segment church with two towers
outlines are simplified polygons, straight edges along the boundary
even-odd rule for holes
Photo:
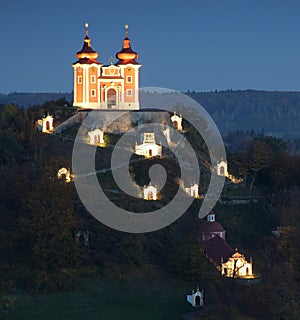
[[[141,66],[137,60],[138,54],[132,50],[128,33],[128,25],[125,25],[126,34],[123,43],[122,49],[116,55],[117,61],[115,64],[112,57],[109,65],[105,65],[98,61],[98,52],[93,50],[88,30],[88,23],[85,24],[86,30],[82,49],[76,53],[77,61],[72,64],[74,71],[74,95],[73,102],[74,106],[86,109],[117,110],[139,110],[139,70]]]

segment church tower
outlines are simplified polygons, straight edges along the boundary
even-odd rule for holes
[[[89,108],[93,109],[99,107],[99,92],[98,79],[100,75],[102,65],[97,61],[98,53],[92,49],[91,44],[91,40],[88,35],[88,23],[85,24],[86,30],[86,35],[84,39],[83,48],[75,55],[79,60],[72,65],[74,69],[74,100],[73,104],[78,107],[85,108]]]
[[[109,65],[103,65],[97,61],[98,53],[92,49],[88,35],[88,24],[86,24],[86,35],[82,50],[77,52],[76,56],[79,60],[72,65],[74,69],[74,106],[89,109],[116,110],[139,110],[139,68],[142,66],[136,61],[138,54],[132,50],[128,36],[128,25],[125,25],[126,34],[123,43],[122,49],[116,55],[118,60],[114,65],[112,57]]]
[[[116,54],[118,60],[117,64],[121,70],[121,74],[124,79],[124,85],[123,89],[124,95],[124,109],[139,109],[139,68],[142,66],[135,60],[138,58],[138,54],[131,49],[130,40],[128,37],[128,25],[125,25],[126,33],[125,39],[123,41],[123,46],[121,51]]]

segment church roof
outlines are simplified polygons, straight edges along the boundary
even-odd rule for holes
[[[88,25],[86,22],[86,37],[85,35],[83,46],[81,50],[76,53],[76,57],[78,58],[80,62],[77,63],[84,63],[83,60],[84,59],[90,59],[85,63],[89,63],[89,64],[93,63],[97,63],[99,64],[96,60],[98,56],[98,53],[92,49],[91,44],[91,40],[88,36]],[[93,61],[94,62],[89,62],[89,60]]]
[[[206,221],[202,221],[201,225],[200,226],[200,232],[204,232],[208,233],[213,232],[224,232],[225,230],[221,224],[215,221],[213,222]]]
[[[235,252],[232,256],[232,258],[235,259],[244,258],[244,256],[237,251],[237,248]]]
[[[204,242],[202,246],[207,255],[211,258],[218,264],[220,265],[222,257],[224,262],[228,260],[228,259],[234,252],[234,251],[229,245],[226,241],[218,236],[216,236],[211,239],[207,241]]]
[[[82,49],[76,53],[79,54],[94,54],[98,52],[94,51],[90,45],[90,39],[87,35],[84,39],[84,43]],[[98,54],[97,55],[98,57]]]
[[[116,55],[116,56],[118,60],[116,64],[117,65],[132,64],[139,65],[139,63],[135,60],[138,58],[138,54],[134,51],[132,49],[130,44],[130,40],[128,37],[128,25],[125,26],[126,31],[126,35],[123,41],[123,46],[121,50]]]
[[[92,59],[88,58],[84,57],[86,58],[82,58],[73,63],[73,65],[78,64],[100,64],[96,59]]]

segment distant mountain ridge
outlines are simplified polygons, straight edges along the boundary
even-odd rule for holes
[[[287,138],[293,137],[300,138],[300,92],[269,91],[247,90],[227,90],[225,91],[203,92],[186,92],[186,94],[202,105],[210,114],[223,134],[238,130],[262,132],[280,137]],[[0,94],[0,104],[14,103],[20,106],[25,107],[42,104],[48,101],[55,101],[62,98],[72,103],[72,93],[20,93],[14,92],[9,94]]]
[[[253,130],[257,132],[262,132],[284,138],[296,137],[300,138],[300,92],[263,91],[251,90],[226,90],[228,91],[202,92],[204,93],[191,92],[187,92],[188,95],[199,103],[207,110],[214,120],[222,133],[239,130],[249,131]]]
[[[24,107],[26,108],[31,106],[36,105],[42,104],[48,101],[55,101],[63,98],[68,101],[71,102],[73,97],[73,94],[68,92],[62,93],[49,92],[33,93],[11,92],[13,93],[5,94],[1,94],[0,92],[0,104],[6,104],[13,103],[19,106]]]

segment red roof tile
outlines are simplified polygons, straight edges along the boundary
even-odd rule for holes
[[[235,252],[229,245],[226,241],[218,236],[215,236],[215,237],[207,241],[203,242],[202,247],[208,256],[214,260],[217,264],[221,264],[221,257],[225,263],[231,255]]]
[[[202,221],[201,225],[200,226],[200,232],[204,232],[208,233],[213,232],[221,232],[225,231],[223,227],[220,223],[216,222]]]

